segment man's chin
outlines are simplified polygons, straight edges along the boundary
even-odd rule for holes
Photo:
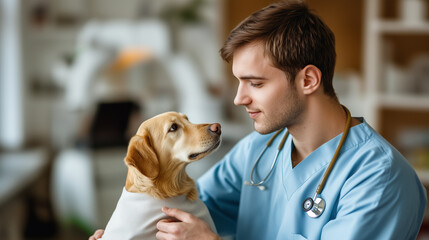
[[[274,131],[271,131],[265,126],[258,125],[255,121],[254,126],[255,131],[256,131],[261,134],[263,135],[268,134]]]
[[[283,127],[275,127],[258,124],[257,122],[254,122],[254,130],[263,135],[272,133],[276,131],[277,131]]]

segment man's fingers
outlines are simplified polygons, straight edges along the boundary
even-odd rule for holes
[[[172,237],[169,233],[158,231],[156,234],[156,239],[159,240],[172,239]]]
[[[157,228],[159,231],[156,236],[158,240],[175,239],[211,239],[212,236],[217,236],[210,229],[208,224],[191,214],[180,210],[179,209],[163,207],[162,210],[165,214],[173,218],[174,219],[168,219],[160,220],[157,224]],[[174,221],[176,219],[179,221]]]
[[[194,217],[193,215],[175,208],[171,208],[163,207],[162,210],[165,214],[171,217],[173,217],[180,221],[188,223],[192,222],[192,221]]]
[[[88,239],[91,240],[96,240],[102,237],[104,233],[104,230],[102,229],[98,229],[100,230],[96,230],[96,232]]]
[[[164,220],[160,220],[157,224],[157,229],[161,232],[167,233],[178,234],[180,230],[179,226],[177,225],[181,223],[170,219],[162,219]]]
[[[96,239],[97,239],[101,238],[104,234],[104,230],[100,229],[96,231],[94,235],[95,235]]]
[[[159,221],[170,223],[171,222],[180,222],[180,221],[174,218],[167,218],[169,219],[163,219]]]

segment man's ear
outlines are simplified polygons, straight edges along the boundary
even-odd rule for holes
[[[314,93],[316,90],[320,88],[321,84],[321,80],[322,74],[320,70],[320,69],[313,65],[308,65],[302,69],[299,73],[300,77],[300,86],[299,86],[304,94],[307,95]]]
[[[128,149],[127,155],[124,160],[125,160],[126,164],[134,167],[144,175],[150,179],[154,179],[158,176],[159,172],[159,161],[155,151],[152,145],[150,134],[146,131],[141,135],[136,135],[132,137],[129,144]]]

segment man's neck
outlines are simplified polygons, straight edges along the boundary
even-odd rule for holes
[[[300,122],[288,128],[293,138],[294,147],[292,153],[292,161],[293,167],[297,165],[319,147],[344,131],[346,120],[346,114],[342,106],[336,101],[332,100],[328,100],[323,102],[318,102],[308,105],[306,111],[304,112]]]

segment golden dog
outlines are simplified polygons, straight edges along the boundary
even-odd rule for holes
[[[124,189],[116,208],[107,226],[102,239],[154,239],[157,231],[156,222],[167,217],[161,211],[162,206],[177,208],[193,214],[207,222],[214,232],[216,230],[206,207],[198,197],[198,192],[194,181],[186,174],[186,166],[190,163],[206,156],[216,149],[220,145],[221,127],[218,123],[210,124],[192,124],[184,114],[173,112],[167,112],[154,117],[142,123],[135,136],[131,138],[126,156],[124,160],[128,168],[128,172]]]

